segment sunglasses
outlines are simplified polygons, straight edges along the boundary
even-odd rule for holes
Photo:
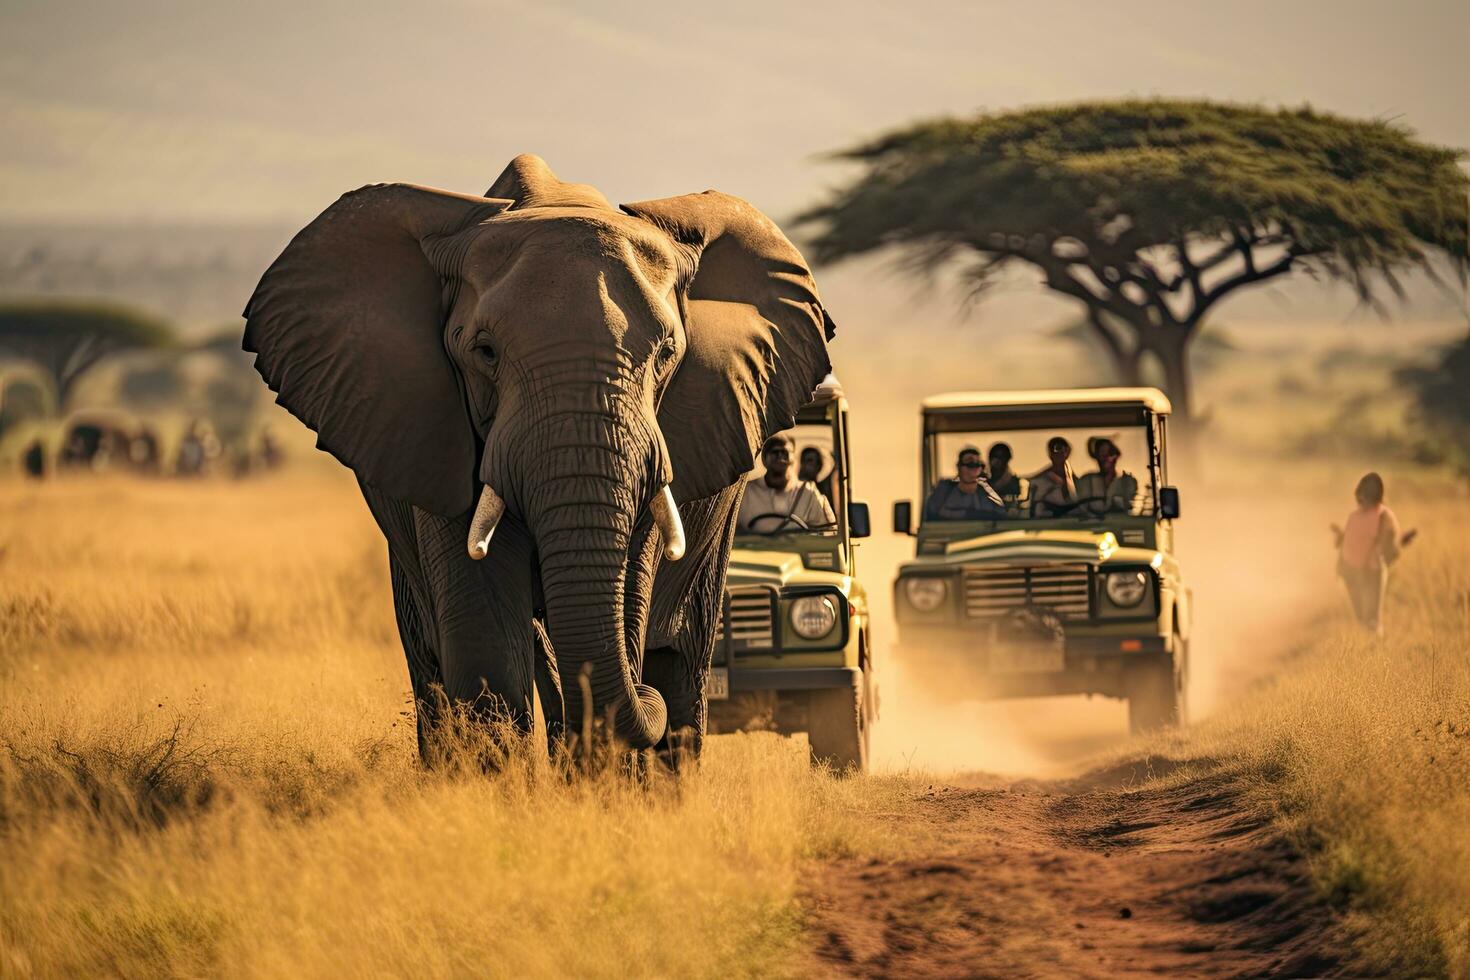
[[[764,450],[762,455],[771,456],[784,456],[789,458],[791,454],[789,449],[782,447],[772,447]]]
[[[979,461],[960,461],[958,465],[961,468],[980,468],[984,465]]]

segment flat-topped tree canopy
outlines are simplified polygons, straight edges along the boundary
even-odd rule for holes
[[[54,385],[58,406],[65,406],[76,381],[90,368],[106,357],[123,351],[174,346],[176,341],[171,324],[138,310],[101,301],[15,301],[0,306],[0,358],[13,357],[30,361],[46,372]]]
[[[855,180],[797,219],[812,230],[812,254],[821,263],[895,246],[920,270],[932,271],[956,258],[966,260],[973,290],[983,291],[1014,263],[1037,269],[1045,285],[1084,304],[1091,329],[1107,347],[1123,382],[1136,384],[1143,354],[1155,355],[1182,416],[1190,413],[1186,344],[1210,311],[1232,291],[1300,269],[1350,283],[1364,301],[1377,306],[1383,288],[1398,294],[1400,272],[1416,268],[1437,275],[1437,256],[1463,280],[1467,270],[1467,176],[1459,165],[1463,151],[1419,143],[1406,128],[1388,121],[1348,119],[1308,108],[1282,109],[1182,100],[1127,100],[1069,105],[919,122],[835,155],[865,168]]]

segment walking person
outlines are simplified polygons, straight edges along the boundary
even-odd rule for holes
[[[1355,490],[1357,508],[1349,514],[1344,527],[1332,526],[1339,547],[1338,573],[1345,583],[1353,610],[1359,622],[1377,635],[1383,635],[1382,608],[1388,577],[1388,570],[1414,536],[1414,530],[1401,535],[1397,517],[1383,502],[1385,493],[1383,480],[1375,471],[1361,477]]]

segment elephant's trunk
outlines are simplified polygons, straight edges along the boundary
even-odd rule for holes
[[[668,716],[663,700],[653,688],[636,682],[641,673],[641,649],[629,648],[641,638],[630,637],[625,614],[625,600],[628,583],[629,541],[626,532],[597,532],[584,527],[564,526],[537,532],[548,629],[561,677],[574,678],[590,662],[593,706],[600,709],[615,705],[615,734],[635,748],[651,748],[664,737]],[[584,708],[580,687],[570,682],[563,686],[567,719],[579,719]],[[593,542],[605,536],[611,541]]]
[[[612,708],[616,736],[638,750],[656,745],[666,734],[667,711],[659,693],[641,681],[644,625],[658,555],[655,533],[662,537],[665,554],[671,557],[684,551],[684,533],[666,485],[671,476],[653,421],[640,414],[610,417],[594,410],[561,409],[545,423],[525,429],[530,437],[515,440],[522,447],[525,477],[508,484],[512,506],[520,508],[537,545],[548,633],[562,679],[567,720],[574,726],[582,716],[584,697],[575,679],[589,663],[592,707],[599,712]]]

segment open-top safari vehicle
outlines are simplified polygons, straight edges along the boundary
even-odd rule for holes
[[[941,689],[963,696],[990,698],[1093,694],[1127,699],[1133,731],[1182,722],[1191,619],[1190,596],[1174,554],[1174,521],[1180,514],[1179,492],[1168,484],[1167,430],[1170,402],[1152,387],[946,394],[922,402],[922,477],[929,504],[918,523],[915,559],[902,564],[894,586],[899,655]],[[961,458],[973,463],[977,449],[981,460],[1011,457],[1012,479],[991,478],[1009,492],[984,516],[935,504],[937,497],[955,492],[939,482]],[[1111,482],[1081,472],[1101,467],[1070,453],[1072,444],[1119,454]],[[912,534],[912,503],[900,500],[894,507],[895,531]]]
[[[760,515],[736,530],[709,686],[710,729],[717,732],[755,725],[784,733],[807,732],[813,760],[827,762],[837,769],[866,767],[870,726],[877,714],[867,592],[855,576],[855,539],[870,534],[867,504],[852,500],[846,402],[837,380],[829,375],[789,431],[799,455],[821,454],[821,469],[809,480],[813,491],[825,495],[836,520],[828,524],[813,523],[789,514]]]

